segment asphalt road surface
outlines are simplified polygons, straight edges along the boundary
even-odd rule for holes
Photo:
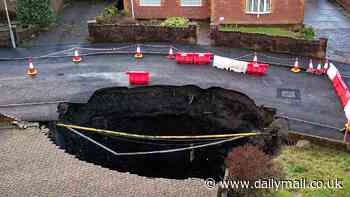
[[[342,128],[346,120],[343,110],[332,88],[331,84],[325,76],[312,76],[305,73],[293,74],[287,68],[271,66],[266,76],[262,77],[255,77],[216,69],[208,65],[179,65],[163,56],[159,55],[147,55],[141,60],[136,60],[130,55],[101,55],[84,57],[82,62],[77,65],[73,64],[70,58],[39,59],[34,61],[40,73],[36,79],[28,79],[24,74],[27,65],[26,61],[4,61],[0,62],[0,113],[12,115],[24,120],[37,121],[55,120],[57,117],[56,104],[42,106],[4,107],[2,105],[21,103],[32,103],[52,101],[86,102],[96,89],[105,87],[120,86],[129,86],[125,70],[146,70],[151,72],[151,85],[182,85],[193,84],[205,88],[218,86],[243,92],[255,100],[258,105],[263,105],[277,108],[279,114]],[[341,133],[320,128],[293,124],[299,131],[336,139],[342,139]]]

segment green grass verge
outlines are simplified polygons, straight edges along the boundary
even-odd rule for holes
[[[228,32],[236,32],[253,33],[266,34],[264,35],[277,36],[286,37],[300,39],[305,39],[310,40],[314,39],[315,35],[315,34],[312,28],[302,28],[295,32],[289,30],[285,28],[277,27],[242,27],[231,25],[222,25],[219,27],[219,31]]]
[[[310,181],[313,180],[321,180],[325,181],[338,179],[343,181],[343,189],[299,189],[280,191],[274,193],[273,196],[278,197],[289,197],[293,196],[304,197],[350,197],[350,154],[345,152],[335,150],[314,145],[309,148],[299,148],[294,146],[284,147],[280,156],[278,156],[275,160],[283,166],[283,169],[286,174],[286,179],[293,180],[304,178]]]

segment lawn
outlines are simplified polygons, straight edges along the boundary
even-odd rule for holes
[[[294,196],[307,197],[350,197],[350,154],[348,153],[314,145],[309,148],[300,148],[293,146],[286,146],[282,149],[282,153],[274,160],[281,164],[286,175],[286,180],[293,180],[302,178],[306,178],[308,180],[325,180],[323,181],[339,179],[343,181],[343,189],[298,189],[294,190],[290,189],[285,191],[279,191],[273,194],[276,197],[290,197]]]
[[[294,38],[302,38],[310,40],[314,39],[315,35],[312,29],[313,28],[301,28],[297,31],[292,31],[285,28],[277,27],[245,27],[230,25],[221,25],[219,28],[220,31],[228,32],[232,32],[234,31],[239,32],[252,33],[256,33],[268,35],[273,36],[278,36]]]

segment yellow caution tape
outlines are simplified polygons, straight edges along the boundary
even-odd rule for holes
[[[85,131],[89,132],[93,132],[105,134],[114,136],[125,137],[142,139],[159,140],[163,140],[170,139],[168,140],[175,139],[206,139],[225,138],[240,137],[244,137],[255,136],[259,134],[260,133],[250,132],[245,133],[225,134],[206,135],[186,136],[157,136],[145,135],[135,134],[123,132],[100,129],[99,129],[88,127],[84,127],[75,125],[71,125],[59,123],[58,122],[57,126],[62,127],[76,129]]]

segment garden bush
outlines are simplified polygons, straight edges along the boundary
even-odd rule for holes
[[[229,180],[238,181],[248,181],[253,186],[254,181],[261,180],[270,179],[272,178],[277,179],[283,177],[282,170],[280,166],[273,162],[272,158],[266,154],[257,147],[252,145],[245,145],[236,148],[231,151],[228,155],[225,160],[225,164],[229,171]],[[250,188],[238,188],[230,190],[231,196],[244,196],[244,194],[249,194],[252,196],[263,196],[262,193],[271,192],[267,190],[256,189]]]
[[[315,33],[314,29],[311,27],[304,27],[298,30],[301,35],[306,39],[310,40],[314,39],[316,34]]]
[[[105,8],[101,14],[97,16],[96,17],[96,22],[100,24],[112,24],[116,23],[125,24],[135,24],[135,20],[134,19],[130,17],[130,14],[128,10],[124,10],[118,11],[118,9],[112,4]]]
[[[160,26],[171,27],[187,27],[189,23],[189,20],[187,18],[183,17],[170,17],[168,18],[160,24],[162,25]]]
[[[102,15],[104,17],[112,17],[117,16],[118,12],[117,8],[113,5],[109,5],[111,6],[106,7],[103,12]]]
[[[53,10],[51,6],[50,0],[17,0],[17,20],[23,25],[38,25],[42,27],[47,26],[54,22],[55,18]]]

